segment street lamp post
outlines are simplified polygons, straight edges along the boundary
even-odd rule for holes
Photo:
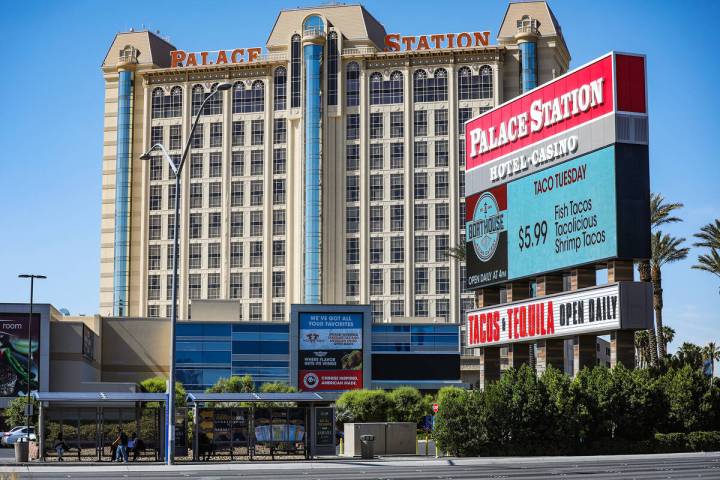
[[[198,110],[194,120],[184,149],[178,164],[174,162],[162,144],[155,144],[147,152],[140,156],[140,160],[150,160],[152,151],[159,150],[175,174],[174,224],[173,229],[173,268],[171,317],[170,330],[170,354],[169,375],[167,391],[166,454],[166,464],[173,465],[175,449],[175,341],[175,328],[177,320],[177,285],[179,250],[179,220],[180,198],[180,180],[183,166],[189,151],[193,135],[205,105],[218,92],[229,90],[233,86],[229,83],[224,82],[217,85],[215,89],[205,98]]]
[[[34,279],[46,279],[47,277],[43,275],[29,274],[21,274],[17,276],[24,279],[29,278],[30,280],[30,305],[27,329],[28,346],[27,359],[27,385],[25,413],[26,415],[26,426],[28,430],[28,442],[30,437],[30,402],[32,363],[32,338],[31,334],[32,330],[33,305],[34,293]]]

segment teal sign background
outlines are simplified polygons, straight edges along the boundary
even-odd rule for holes
[[[507,187],[508,208],[506,217],[508,237],[508,279],[519,278],[617,256],[617,227],[615,173],[615,147],[611,146],[529,176],[509,183]],[[569,183],[567,174],[576,174],[583,171],[583,178]],[[543,180],[544,191],[538,191]]]

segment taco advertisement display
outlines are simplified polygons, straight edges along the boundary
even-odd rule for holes
[[[14,314],[0,313],[0,397],[7,397],[22,396],[27,393],[29,377],[29,387],[31,391],[37,391],[39,384],[39,362],[40,314],[33,315],[31,329],[31,342],[28,341],[28,314]],[[28,356],[30,356],[30,372],[28,376]]]
[[[362,314],[354,313],[299,313],[299,373],[298,384],[301,390],[312,391],[362,389],[363,359],[363,347]]]

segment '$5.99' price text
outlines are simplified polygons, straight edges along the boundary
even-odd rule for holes
[[[543,220],[543,221],[535,223],[531,230],[531,225],[520,226],[518,233],[520,251],[542,244],[545,244],[547,237],[547,231],[548,227],[547,222]]]

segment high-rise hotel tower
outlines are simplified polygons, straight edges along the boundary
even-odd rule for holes
[[[100,314],[124,316],[169,316],[172,281],[174,174],[159,154],[147,162],[138,158],[153,145],[161,142],[174,159],[180,156],[199,106],[219,82],[231,82],[232,89],[216,94],[203,109],[182,176],[180,227],[179,292],[180,318],[192,318],[192,300],[217,299],[235,303],[241,320],[286,321],[291,303],[371,303],[376,321],[427,317],[450,322],[461,322],[463,310],[472,305],[472,292],[464,292],[464,265],[447,254],[464,242],[464,122],[477,114],[567,71],[570,57],[559,25],[546,2],[510,3],[496,35],[469,19],[466,32],[439,34],[432,32],[391,33],[361,5],[329,5],[280,11],[263,50],[246,46],[213,52],[180,50],[149,30],[117,33],[102,66],[106,85],[104,129]]]

